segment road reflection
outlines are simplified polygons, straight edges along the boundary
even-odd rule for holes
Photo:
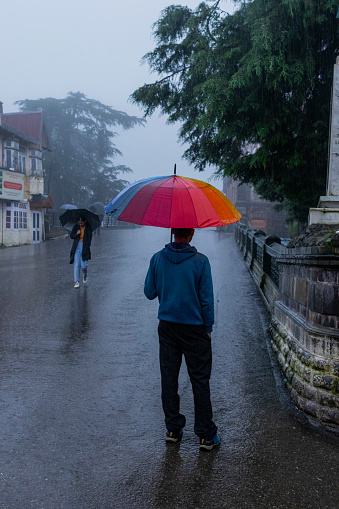
[[[152,507],[159,509],[181,507],[200,507],[202,502],[213,484],[213,477],[215,470],[214,466],[219,454],[220,448],[209,452],[203,452],[198,450],[198,440],[197,442],[197,455],[192,458],[192,454],[187,454],[186,448],[180,448],[180,444],[167,444],[165,452],[162,459],[159,474],[159,479],[156,488]]]
[[[88,305],[88,291],[87,287],[82,287],[79,289],[73,291],[71,295],[68,296],[68,315],[65,324],[64,331],[61,337],[62,345],[61,352],[66,355],[73,352],[73,347],[80,342],[83,342],[87,340],[89,334],[91,321],[90,320],[90,313]]]

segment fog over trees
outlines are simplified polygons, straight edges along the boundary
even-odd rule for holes
[[[320,195],[324,194],[326,181],[331,90],[334,66],[338,52],[338,34],[336,28],[337,0],[254,0],[250,2],[236,2],[237,9],[232,15],[222,11],[223,2],[203,2],[194,10],[178,5],[168,6],[154,25],[155,49],[144,56],[144,60],[160,78],[137,89],[132,95],[133,101],[143,108],[146,116],[151,115],[159,107],[170,123],[181,122],[180,140],[189,144],[184,156],[200,171],[208,165],[216,165],[217,172],[254,185],[256,190],[263,198],[280,202],[297,219],[305,221],[310,206],[316,206]]]
[[[117,127],[124,129],[130,129],[137,125],[144,124],[143,120],[112,108],[94,99],[90,99],[80,92],[71,92],[63,99],[46,98],[34,100],[25,99],[17,101],[21,111],[42,111],[49,139],[51,151],[45,151],[43,155],[45,174],[45,192],[51,195],[56,209],[67,202],[84,208],[93,202],[99,201],[105,204],[111,201],[128,183],[120,177],[125,173],[131,172],[131,169],[123,165],[114,165],[114,158],[121,153],[112,140],[118,135],[113,129]]]

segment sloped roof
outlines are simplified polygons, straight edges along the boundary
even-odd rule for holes
[[[50,196],[41,194],[33,194],[31,199],[30,202],[30,209],[33,210],[40,210],[43,208],[47,208],[52,209],[54,208],[54,204],[52,199]]]
[[[23,113],[8,113],[0,115],[1,127],[8,128],[12,132],[19,135],[22,134],[31,141],[37,145],[45,149],[48,149],[48,138],[44,124],[42,112],[25,112]]]

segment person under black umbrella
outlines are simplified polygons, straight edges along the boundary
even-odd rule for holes
[[[70,264],[74,264],[74,288],[80,288],[80,268],[83,270],[83,283],[88,284],[88,262],[91,258],[91,253],[90,249],[92,238],[92,228],[84,216],[79,215],[77,224],[74,225],[70,234],[70,238],[73,239],[73,243],[70,254]]]

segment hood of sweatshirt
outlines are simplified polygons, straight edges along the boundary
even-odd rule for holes
[[[162,252],[172,263],[176,264],[181,263],[189,258],[193,257],[197,253],[197,249],[191,246],[185,242],[173,242],[168,244],[163,248]]]

